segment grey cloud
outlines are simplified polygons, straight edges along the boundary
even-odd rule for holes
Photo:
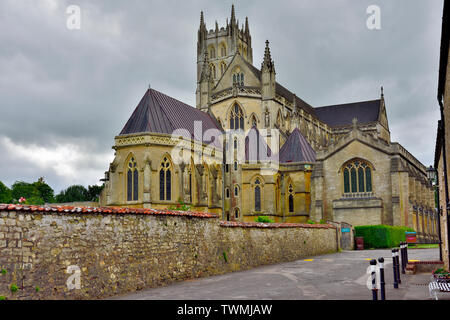
[[[150,83],[154,88],[194,106],[195,101],[196,73],[196,42],[199,14],[203,9],[208,29],[213,28],[216,19],[221,27],[230,15],[231,1],[99,1],[5,0],[0,2],[0,115],[0,136],[9,137],[14,143],[26,145],[36,144],[52,150],[58,144],[75,144],[81,141],[91,141],[83,150],[88,154],[105,155],[103,164],[92,165],[88,160],[84,162],[97,181],[108,167],[114,135],[118,134]],[[374,1],[312,1],[235,1],[236,14],[242,24],[248,15],[252,35],[255,66],[260,67],[265,40],[269,39],[279,82],[313,105],[318,106],[379,98],[380,86],[384,85],[392,136],[427,165],[433,162],[434,143],[438,108],[436,104],[442,1],[377,1],[382,13],[382,31],[369,31],[366,27],[366,8]],[[14,161],[14,155],[0,158],[0,180],[11,181],[20,178],[20,164],[28,166],[27,173],[52,177],[50,183],[60,186],[67,182],[53,171]],[[82,12],[82,29],[77,31],[66,30],[66,7],[70,4],[80,5]]]

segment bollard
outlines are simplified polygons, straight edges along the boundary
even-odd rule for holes
[[[397,282],[399,284],[401,284],[400,272],[399,255],[399,250],[397,247],[395,250],[396,266]]]
[[[373,300],[378,300],[377,295],[376,277],[376,267],[377,261],[374,259],[373,258],[370,262],[371,271],[372,281],[372,292]]]
[[[393,276],[394,274],[393,278],[394,280],[393,285],[395,289],[398,289],[398,285],[396,271],[397,273],[395,254],[395,249],[392,249],[393,268]]]
[[[382,300],[386,300],[385,297],[385,287],[384,268],[384,258],[382,257],[381,256],[378,260],[379,264],[380,276],[380,299]]]
[[[402,242],[400,243],[401,251],[401,262],[402,274],[405,274],[406,263],[405,262],[405,246],[404,242]]]
[[[405,261],[406,265],[408,264],[409,260],[408,259],[408,244],[409,243],[405,242]],[[405,270],[406,268],[406,267],[405,265]]]

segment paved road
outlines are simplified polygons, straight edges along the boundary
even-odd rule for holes
[[[371,300],[371,292],[366,285],[368,277],[366,270],[369,265],[368,260],[384,256],[386,263],[386,293],[387,299],[405,300],[416,299],[430,299],[428,291],[428,284],[430,276],[425,274],[413,275],[402,275],[402,283],[399,289],[393,289],[392,257],[389,250],[368,250],[364,251],[350,251],[313,257],[293,262],[260,267],[250,270],[176,283],[169,286],[144,290],[136,293],[114,297],[113,299],[151,300],[263,300],[267,299],[282,300],[317,300],[321,299],[334,300],[340,299]],[[409,249],[409,260],[438,260],[439,256],[438,249]]]

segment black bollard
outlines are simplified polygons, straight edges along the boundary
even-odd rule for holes
[[[405,246],[404,242],[402,242],[400,243],[401,251],[401,262],[402,274],[405,274],[406,263],[405,262]]]
[[[397,270],[396,266],[395,249],[392,249],[393,268],[393,278],[394,280],[393,285],[395,289],[398,289],[397,274],[396,276]]]
[[[406,265],[407,265],[409,261],[408,258],[408,244],[409,243],[405,242],[405,261]],[[406,266],[405,267],[406,269]]]
[[[385,286],[384,267],[384,258],[382,257],[381,256],[378,260],[379,264],[380,276],[380,299],[382,300],[386,300],[385,297]]]
[[[399,250],[397,247],[395,250],[396,262],[396,266],[397,282],[399,284],[401,284],[400,271],[399,254]]]
[[[371,269],[372,283],[372,290],[373,300],[378,300],[377,295],[376,277],[376,267],[377,261],[374,259],[373,258],[370,262]]]

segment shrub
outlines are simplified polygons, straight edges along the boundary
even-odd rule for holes
[[[274,220],[273,220],[266,216],[258,216],[255,220],[255,222],[264,223],[274,223]]]
[[[369,226],[355,226],[355,237],[364,237],[364,247],[369,248],[387,248],[398,247],[401,241],[406,241],[406,237],[405,232],[413,232],[414,230],[410,228],[398,226],[376,225]]]
[[[11,292],[13,293],[17,292],[19,288],[18,287],[16,284],[11,284],[10,287]]]

